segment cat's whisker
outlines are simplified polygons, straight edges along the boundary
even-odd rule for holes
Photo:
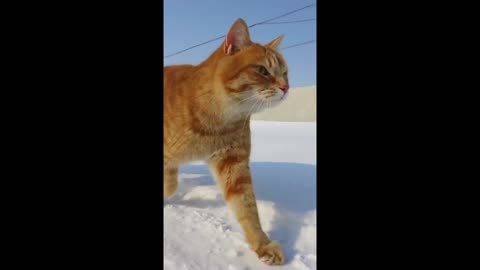
[[[261,103],[259,103],[258,109],[262,109],[263,107],[264,102],[265,104],[265,100],[263,99],[262,98]],[[257,112],[257,106],[250,114],[250,117],[253,113]]]
[[[273,90],[267,90],[266,89],[265,94],[273,94],[276,92]]]
[[[257,97],[255,96],[257,95],[253,94],[247,98],[244,99],[239,101],[240,104],[241,102]]]
[[[263,109],[265,102],[265,100],[261,100],[263,101],[261,102],[259,107],[258,108],[259,112],[262,108]],[[257,112],[257,110],[254,111]],[[252,114],[254,113],[253,111]]]
[[[252,113],[255,106],[260,100],[261,99],[257,99],[255,103],[253,104],[251,108],[247,114],[245,118],[244,123],[242,130],[245,128],[246,123],[249,118],[250,114],[251,116],[251,111]]]

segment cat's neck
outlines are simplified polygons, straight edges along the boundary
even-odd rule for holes
[[[223,50],[223,46],[221,46],[203,62],[196,66],[197,70],[195,80],[204,82],[198,92],[205,97],[209,97],[198,100],[203,103],[201,107],[204,109],[215,111],[215,114],[222,114],[225,121],[234,120],[239,120],[235,110],[235,106],[232,106],[223,83],[217,78],[215,78],[215,73],[217,66],[217,62],[222,58],[227,57]]]
[[[200,98],[195,99],[192,108],[194,108],[192,112],[195,116],[195,117],[201,124],[210,129],[219,129],[228,128],[235,124],[248,122],[249,118],[245,113],[240,112],[236,106],[231,104],[227,97],[224,93],[224,89],[216,87],[212,84],[207,87],[198,89],[198,94]]]
[[[215,70],[217,67],[217,61],[226,56],[221,45],[210,57],[195,67],[196,70],[191,82],[197,82],[198,87],[196,90],[196,98],[192,99],[194,103],[192,107],[193,109],[192,113],[200,125],[209,130],[219,130],[229,129],[240,123],[244,125],[249,121],[250,117],[245,113],[240,111],[235,102],[231,101],[221,81],[216,80],[215,75]]]

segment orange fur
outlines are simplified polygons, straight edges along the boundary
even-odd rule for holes
[[[164,197],[171,197],[177,188],[178,166],[183,163],[195,160],[203,160],[207,161],[228,204],[242,226],[248,243],[258,256],[270,264],[282,264],[284,260],[283,252],[278,244],[269,240],[261,227],[259,219],[249,166],[250,146],[250,130],[249,123],[251,114],[281,102],[285,97],[288,90],[287,66],[278,49],[282,36],[265,45],[251,42],[246,23],[239,18],[232,26],[221,46],[207,59],[198,65],[185,65],[169,66],[164,68]]]
[[[240,195],[244,193],[246,188],[250,188],[246,186],[251,184],[251,177],[249,176],[240,176],[235,179],[232,183],[225,188],[225,199],[228,200],[233,196]]]

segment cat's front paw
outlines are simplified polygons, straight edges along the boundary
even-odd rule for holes
[[[284,264],[285,259],[283,251],[278,243],[274,241],[271,241],[270,243],[259,248],[256,252],[261,261],[269,265],[279,265]]]

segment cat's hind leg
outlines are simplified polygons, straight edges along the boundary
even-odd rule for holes
[[[163,171],[164,179],[164,199],[167,199],[174,195],[177,189],[178,185],[178,168],[164,167],[164,173]]]

